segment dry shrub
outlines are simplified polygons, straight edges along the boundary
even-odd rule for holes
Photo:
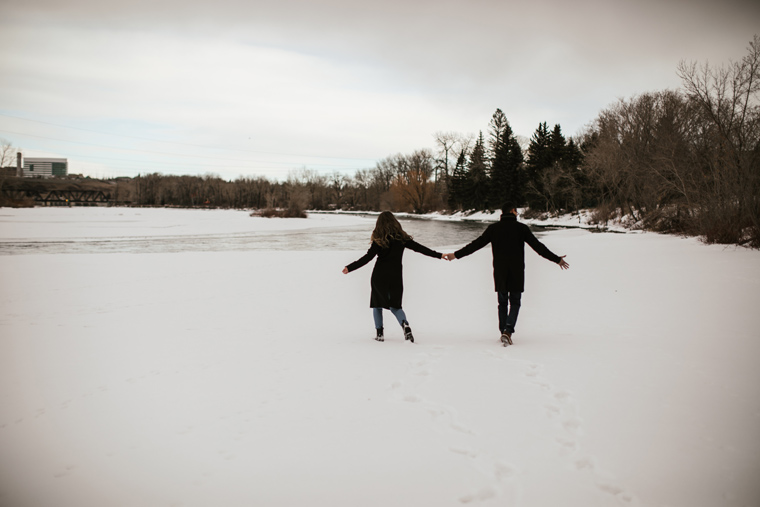
[[[289,207],[285,212],[282,218],[307,218],[308,216],[306,212],[302,209]]]
[[[751,224],[737,216],[729,216],[719,213],[704,213],[701,218],[700,231],[704,238],[705,242],[713,244],[741,244],[752,243],[751,234],[749,241],[746,239],[748,229],[750,231],[754,228]]]
[[[291,195],[284,217],[295,218],[306,218],[307,216],[305,210],[307,199],[303,195],[303,193],[295,195]]]
[[[301,210],[288,208],[289,209],[265,208],[266,209],[257,210],[250,213],[250,216],[257,216],[267,218],[307,218],[308,216],[305,211]]]
[[[25,197],[21,199],[12,199],[7,197],[2,193],[0,193],[0,207],[21,208],[30,208],[35,206],[35,201],[31,198]]]
[[[531,208],[527,208],[520,214],[526,219],[536,219],[541,220],[545,219],[548,215],[548,213],[535,209]]]
[[[644,229],[656,232],[678,234],[692,235],[696,234],[695,229],[694,217],[690,211],[686,208],[675,206],[664,206],[655,208],[652,212],[647,212],[642,221]]]
[[[749,227],[744,230],[744,235],[741,243],[752,248],[760,249],[760,227],[754,225]]]
[[[618,218],[619,214],[619,209],[611,204],[607,203],[603,203],[596,207],[591,214],[590,223],[593,225],[607,224],[611,220]]]

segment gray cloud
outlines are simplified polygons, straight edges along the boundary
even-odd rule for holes
[[[760,20],[760,7],[752,2],[601,1],[389,1],[384,3],[345,1],[258,1],[177,2],[139,0],[116,3],[86,0],[6,1],[0,41],[6,49],[1,57],[4,68],[14,71],[15,76],[0,76],[0,110],[26,111],[32,117],[43,112],[33,104],[44,104],[45,112],[71,118],[72,100],[93,104],[91,114],[117,117],[152,107],[151,121],[171,123],[173,116],[182,118],[185,126],[195,116],[214,126],[224,139],[246,128],[243,118],[261,116],[268,124],[247,122],[251,131],[276,132],[286,140],[269,136],[265,143],[276,148],[295,144],[309,154],[325,153],[370,158],[432,144],[431,135],[435,130],[474,131],[485,128],[495,107],[503,108],[518,133],[529,136],[539,122],[559,123],[572,134],[618,97],[680,85],[674,70],[681,59],[720,63],[741,57]],[[298,122],[299,112],[319,116],[322,120]],[[41,83],[52,78],[59,83],[55,89]],[[223,129],[226,115],[235,129]],[[280,55],[280,65],[267,59]]]

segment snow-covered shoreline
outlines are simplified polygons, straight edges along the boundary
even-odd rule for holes
[[[145,228],[147,235],[155,235],[177,227],[176,220],[166,219],[166,215],[196,214],[214,216],[209,220],[201,220],[202,224],[208,223],[216,227],[222,225],[224,232],[237,232],[250,229],[250,222],[246,218],[251,210],[144,207],[116,207],[83,208],[67,208],[72,215],[83,214],[91,214],[92,210],[101,210],[102,220],[106,224],[116,216],[127,215],[133,217],[142,215],[159,217],[153,226]],[[541,218],[527,218],[521,208],[519,220],[534,227],[552,228],[579,229],[596,232],[635,233],[643,232],[640,225],[625,219],[611,219],[603,224],[596,223],[591,210],[585,210],[559,215],[543,214]],[[444,213],[436,212],[421,214],[398,212],[394,213],[399,219],[430,220],[452,222],[478,222],[487,223],[499,221],[501,211],[460,211],[452,213]],[[301,219],[281,219],[255,217],[265,223],[262,230],[279,230],[306,229],[319,226],[312,222],[307,224]],[[366,217],[377,216],[380,212],[368,211],[325,210],[307,210],[307,215],[343,217],[341,225],[350,223],[351,217]],[[0,216],[18,214],[18,209],[10,208],[0,208]],[[97,221],[87,224],[89,235],[98,230]],[[46,210],[55,210],[55,208],[36,207],[32,209],[42,213]],[[226,215],[226,220],[220,220],[214,213]],[[8,231],[1,231],[0,239],[9,235]],[[200,232],[212,232],[201,227]],[[323,223],[323,227],[334,225]],[[180,218],[179,223],[184,223]]]
[[[596,234],[570,229],[547,232],[541,240],[572,265],[566,272],[527,250],[527,284],[514,347],[499,346],[489,249],[450,263],[410,253],[405,256],[405,308],[417,340],[407,344],[387,313],[386,342],[376,343],[368,304],[370,265],[346,276],[340,269],[363,253],[359,249],[324,251],[224,251],[134,254],[31,254],[3,256],[0,272],[0,506],[25,507],[328,505],[460,506],[466,504],[533,506],[651,506],[728,507],[757,505],[760,499],[756,478],[760,472],[760,314],[756,310],[760,288],[760,251],[703,244],[696,239],[654,234]],[[244,212],[156,212],[125,217],[96,210],[78,213],[21,211],[0,220],[0,237],[70,238],[166,235],[168,230],[192,236],[251,227],[277,228],[354,227],[367,219],[321,215],[298,221],[244,219]]]
[[[582,210],[578,212],[558,215],[545,214],[545,218],[527,218],[521,214],[525,211],[521,209],[519,220],[527,224],[538,227],[574,229],[590,230],[595,232],[638,233],[643,231],[620,220],[611,220],[604,224],[594,223],[592,211]],[[398,218],[415,219],[422,219],[459,222],[483,222],[487,223],[498,221],[501,215],[500,211],[489,212],[485,211],[459,211],[454,213],[440,213],[436,212],[423,214],[403,213],[394,213]],[[346,211],[338,210],[334,211],[312,210],[307,213],[316,214],[347,215],[370,216],[379,214],[379,212],[363,211]]]

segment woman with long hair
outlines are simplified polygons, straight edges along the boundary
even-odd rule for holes
[[[378,216],[375,228],[371,236],[371,245],[366,254],[356,261],[343,268],[343,273],[347,274],[365,265],[377,256],[376,262],[371,277],[371,293],[370,306],[373,310],[373,315],[377,334],[375,340],[384,341],[383,317],[382,310],[387,308],[395,316],[403,330],[405,339],[413,343],[414,339],[412,332],[402,307],[403,285],[403,276],[402,259],[404,251],[407,248],[422,254],[439,259],[443,257],[441,253],[432,250],[414,241],[412,237],[404,231],[401,225],[391,212],[385,211]]]

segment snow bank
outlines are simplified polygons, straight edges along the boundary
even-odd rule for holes
[[[329,505],[453,506],[466,504],[544,506],[752,506],[760,504],[760,355],[758,299],[760,289],[760,253],[653,234],[617,235],[565,230],[544,235],[544,242],[572,264],[567,272],[527,252],[527,287],[513,347],[499,346],[489,251],[449,263],[410,253],[405,258],[405,308],[418,342],[409,345],[386,313],[386,342],[376,343],[368,304],[370,266],[346,276],[339,271],[362,251],[278,252],[196,252],[165,254],[2,255],[0,304],[0,505],[18,507]],[[135,234],[172,222],[173,210],[158,210]],[[5,219],[0,225],[3,236],[17,237],[25,226]],[[186,223],[188,234],[236,225]],[[44,237],[56,233],[29,225],[31,233]],[[99,233],[82,224],[81,236]]]
[[[591,230],[598,232],[613,232],[622,233],[641,232],[639,224],[631,221],[620,215],[604,224],[598,224],[594,222],[593,213],[589,210],[581,210],[577,212],[558,215],[545,214],[540,218],[526,218],[523,214],[526,209],[519,209],[519,213],[521,221],[533,226],[542,227],[580,229]],[[426,214],[394,213],[398,218],[423,219],[456,222],[495,222],[500,219],[501,211],[460,211],[449,214],[436,212]],[[311,214],[328,214],[336,216],[367,215],[379,214],[375,212],[331,211],[310,211]]]

